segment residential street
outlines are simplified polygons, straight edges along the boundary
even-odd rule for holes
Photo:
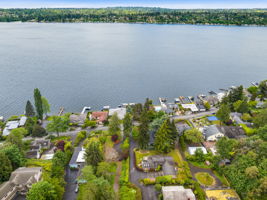
[[[216,108],[211,108],[211,109],[210,111],[202,112],[194,114],[186,115],[177,116],[176,114],[176,116],[172,116],[173,119],[179,119],[183,120],[182,119],[186,120],[191,119],[202,117],[208,115],[212,115],[212,114],[217,112],[219,110]]]

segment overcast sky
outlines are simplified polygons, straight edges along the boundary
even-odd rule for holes
[[[145,6],[154,7],[177,8],[267,8],[267,0],[0,0],[0,8],[24,8],[57,7],[76,7],[74,8],[83,7],[91,8],[102,7],[125,6]]]

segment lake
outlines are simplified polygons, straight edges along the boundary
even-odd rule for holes
[[[80,112],[84,106],[91,106],[94,110],[100,109],[105,105],[115,106],[127,102],[143,102],[146,97],[152,98],[158,104],[158,97],[166,97],[171,101],[180,95],[191,96],[226,87],[243,84],[247,86],[253,81],[259,81],[267,78],[267,27],[211,26],[183,25],[118,24],[96,24],[86,23],[82,24],[12,23],[0,23],[0,115],[8,116],[16,114],[23,114],[27,99],[33,100],[33,89],[37,87],[41,90],[42,95],[47,97],[52,107],[52,112],[57,112],[62,105],[68,112]]]

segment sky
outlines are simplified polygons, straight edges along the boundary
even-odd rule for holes
[[[69,8],[95,8],[104,7],[127,6],[132,6],[153,7],[176,8],[237,8],[267,8],[267,0],[0,0],[0,8],[56,8],[54,7],[60,8],[64,7]]]

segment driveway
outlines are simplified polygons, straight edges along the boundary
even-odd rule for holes
[[[145,186],[139,183],[139,180],[145,178],[152,178],[163,175],[159,172],[151,172],[147,173],[140,171],[136,170],[134,162],[135,162],[134,156],[134,152],[133,149],[137,147],[137,145],[131,138],[130,147],[130,181],[140,188],[142,192],[142,199],[145,200],[157,200],[156,192],[153,185],[151,186]]]
[[[75,182],[79,174],[79,170],[71,170],[68,166],[67,169],[64,171],[66,172],[65,177],[66,184],[65,188],[65,192],[63,198],[65,200],[75,200],[77,196],[77,192],[76,194],[75,190],[77,186],[77,184]]]

